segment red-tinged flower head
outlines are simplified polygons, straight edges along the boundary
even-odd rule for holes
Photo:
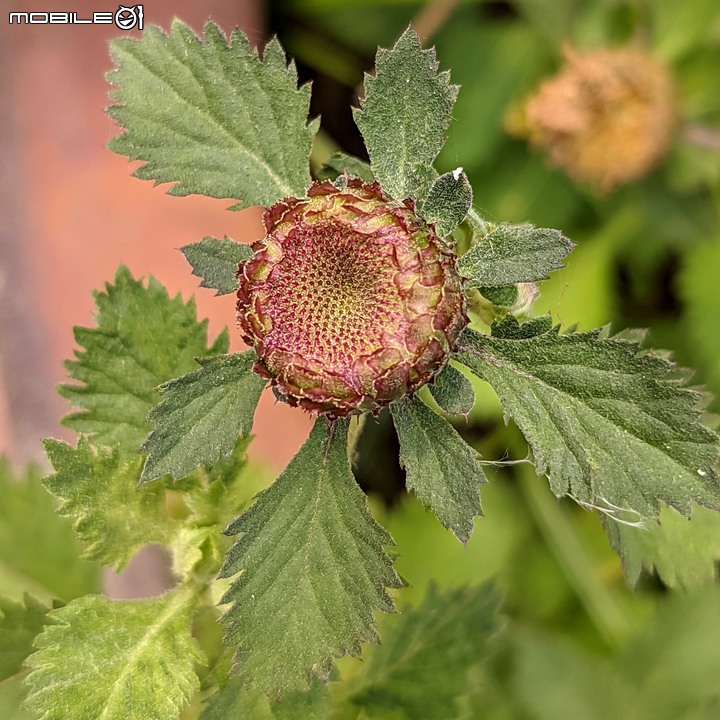
[[[329,182],[313,183],[305,199],[285,199],[265,211],[264,220],[267,235],[253,245],[254,256],[239,265],[238,320],[245,340],[257,350],[256,372],[271,379],[277,394],[291,404],[334,418],[361,411],[375,411],[414,391],[433,378],[446,361],[467,321],[462,282],[454,267],[454,255],[445,249],[433,229],[415,214],[411,200],[400,203],[388,199],[377,185],[350,178],[341,189]]]

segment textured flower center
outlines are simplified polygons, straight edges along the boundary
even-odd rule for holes
[[[365,410],[374,411],[426,383],[443,366],[466,322],[464,292],[451,255],[427,225],[415,215],[411,205],[392,202],[382,194],[378,186],[351,180],[346,188],[335,188],[330,182],[312,185],[307,199],[289,199],[276,204],[265,213],[266,238],[254,244],[255,256],[239,266],[238,319],[246,340],[258,350],[257,371],[271,379],[278,394],[292,404],[335,417]]]
[[[272,343],[280,347],[294,348],[305,356],[328,360],[331,365],[346,364],[380,346],[382,342],[382,329],[401,318],[400,305],[401,301],[392,281],[396,270],[389,256],[392,247],[373,237],[361,234],[335,223],[320,223],[314,226],[294,228],[283,245],[283,256],[274,269],[272,280],[275,291],[267,300],[266,311],[278,324]]]

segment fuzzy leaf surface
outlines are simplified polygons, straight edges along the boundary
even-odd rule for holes
[[[400,445],[400,462],[406,471],[406,481],[408,489],[413,491],[425,506],[434,512],[440,522],[454,533],[463,542],[467,542],[472,532],[474,517],[481,514],[479,484],[487,481],[475,451],[462,439],[452,425],[433,411],[417,398],[406,397],[390,406]]]
[[[434,49],[423,50],[418,35],[409,27],[390,50],[377,49],[375,76],[365,76],[365,95],[360,108],[354,111],[355,120],[363,136],[371,161],[372,170],[383,189],[398,200],[416,196],[418,184],[413,165],[431,165],[443,146],[458,88],[450,83],[449,72],[439,72]]]
[[[4,681],[19,672],[25,660],[31,653],[33,649],[33,641],[43,628],[48,609],[27,593],[22,602],[18,603],[8,599],[0,597],[0,682]]]
[[[56,501],[41,484],[39,471],[31,467],[17,477],[5,459],[0,456],[0,580],[0,593],[20,601],[26,591],[46,604],[56,597],[68,602],[75,597],[100,590],[99,568],[79,558],[83,549],[68,520],[59,516],[56,511]]]
[[[351,694],[352,701],[366,710],[369,718],[384,710],[402,711],[409,720],[444,720],[461,715],[457,702],[468,685],[467,671],[488,656],[487,641],[500,625],[498,614],[501,596],[490,584],[479,587],[467,587],[439,593],[432,585],[422,604],[386,621],[383,628],[382,643],[372,651],[362,674],[358,679],[360,687]]]
[[[32,670],[25,682],[30,689],[27,705],[38,713],[40,720],[167,720],[177,718],[183,706],[200,687],[193,665],[205,661],[191,634],[191,622],[194,600],[184,588],[150,600],[115,601],[98,595],[82,597],[48,615],[50,623],[36,641],[37,650],[27,661]]]
[[[458,370],[448,363],[435,378],[434,382],[428,385],[430,392],[440,408],[449,414],[459,415],[467,417],[474,405],[475,395],[473,387],[469,380]]]
[[[151,411],[148,418],[154,429],[140,449],[149,453],[140,479],[145,483],[169,473],[176,480],[182,478],[199,464],[212,462],[230,454],[239,434],[248,435],[252,427],[254,413],[261,393],[267,381],[252,371],[257,356],[254,350],[244,352],[210,358],[199,358],[200,369],[161,386],[162,402]]]
[[[228,333],[222,333],[208,349],[207,344],[207,321],[197,322],[194,300],[184,303],[179,295],[171,299],[159,282],[150,277],[146,286],[133,278],[127,268],[121,266],[116,275],[114,284],[107,284],[104,292],[95,292],[95,298],[98,310],[96,328],[74,328],[76,342],[83,348],[75,352],[77,359],[65,362],[71,377],[77,384],[60,385],[59,393],[82,410],[64,417],[63,424],[78,432],[89,434],[95,443],[110,446],[118,445],[123,449],[134,452],[152,429],[145,419],[149,412],[160,400],[158,385],[196,369],[195,358],[228,352]]]
[[[461,337],[461,352],[455,357],[495,389],[508,417],[515,421],[531,445],[538,473],[548,475],[552,491],[558,496],[569,494],[577,501],[613,512],[619,509],[656,517],[663,502],[688,515],[692,501],[711,508],[720,506],[718,480],[714,469],[718,454],[718,436],[699,423],[698,393],[683,386],[670,363],[658,355],[642,352],[639,343],[629,339],[604,337],[601,331],[560,335],[557,328],[522,338],[522,325],[511,317],[493,328],[494,338],[469,331]],[[533,321],[533,328],[540,331],[543,324]]]
[[[705,584],[712,583],[717,577],[717,567],[720,562],[720,513],[698,506],[693,506],[690,518],[686,518],[671,508],[662,507],[657,521],[647,521],[641,528],[618,523],[611,520],[604,521],[613,546],[621,556],[626,577],[631,586],[636,584],[643,570],[656,573],[667,587],[687,590]]]
[[[160,486],[138,487],[143,458],[136,453],[123,452],[118,449],[94,448],[82,437],[75,448],[61,441],[49,439],[44,441],[45,451],[56,473],[44,479],[44,484],[49,491],[61,499],[59,514],[72,520],[74,527],[85,547],[84,557],[121,570],[142,546],[154,543],[167,544],[176,530],[177,523],[169,517],[166,509],[164,488]]]
[[[330,430],[324,418],[317,420],[307,441],[273,485],[259,495],[254,505],[229,525],[228,534],[243,534],[228,552],[221,576],[230,577],[242,571],[220,602],[232,604],[224,616],[229,646],[237,648],[236,661],[246,687],[270,693],[307,689],[313,676],[327,677],[332,659],[347,653],[358,654],[362,640],[377,640],[373,612],[378,609],[391,612],[395,609],[386,589],[401,583],[383,546],[392,544],[392,537],[374,521],[368,510],[364,495],[353,478],[347,455],[347,421],[336,422]]]
[[[426,196],[419,209],[420,213],[429,223],[433,224],[438,235],[442,237],[450,234],[465,219],[472,204],[472,189],[468,179],[461,167],[454,171],[446,173],[437,178],[430,187]]]
[[[309,158],[311,145],[318,123],[308,123],[310,86],[297,87],[297,73],[293,64],[288,65],[283,49],[275,38],[265,46],[262,61],[241,30],[233,31],[229,42],[215,23],[206,23],[204,37],[200,40],[187,25],[175,19],[167,36],[158,28],[149,26],[140,40],[122,38],[111,42],[111,53],[117,67],[107,78],[115,87],[110,96],[116,103],[107,110],[125,131],[110,142],[110,149],[131,159],[146,161],[135,173],[137,177],[157,183],[175,182],[168,192],[174,195],[200,194],[218,198],[231,198],[240,201],[235,207],[268,206],[285,197],[302,197],[310,183]]]
[[[493,287],[541,280],[547,278],[549,273],[562,267],[564,258],[575,246],[557,230],[544,228],[537,228],[532,225],[517,225],[501,224],[495,226],[458,260],[457,267],[460,274],[469,280],[469,287]]]
[[[184,246],[181,251],[192,268],[192,274],[202,278],[201,287],[217,290],[216,296],[234,293],[238,287],[236,276],[239,263],[253,256],[253,252],[250,246],[233,241],[226,237],[222,239],[210,237],[205,237],[201,241]]]

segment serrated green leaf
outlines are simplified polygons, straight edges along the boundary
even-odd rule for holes
[[[469,287],[509,285],[524,282],[533,282],[547,278],[549,273],[562,267],[563,259],[575,245],[557,230],[544,228],[537,228],[532,225],[517,225],[501,224],[496,226],[490,226],[489,232],[458,260],[457,267],[460,274],[469,280]]]
[[[161,386],[162,402],[152,409],[147,420],[155,427],[140,448],[148,453],[140,481],[147,482],[169,473],[176,480],[184,477],[199,464],[212,462],[230,454],[239,434],[249,434],[252,427],[254,413],[261,393],[267,381],[254,373],[252,368],[257,356],[254,350],[211,358],[197,358],[202,368]]]
[[[439,174],[433,166],[423,163],[413,163],[408,167],[407,174],[407,185],[414,188],[413,195],[420,203],[424,200],[432,187],[439,177]]]
[[[28,655],[32,652],[34,639],[43,628],[48,609],[26,592],[22,603],[17,603],[5,598],[0,597],[0,682],[4,681],[18,673]]]
[[[421,215],[428,222],[434,225],[438,236],[445,237],[456,229],[465,218],[472,205],[472,188],[462,168],[444,174],[437,178],[430,187],[425,198],[418,208]]]
[[[98,567],[80,559],[82,548],[69,522],[57,514],[55,500],[41,484],[39,472],[32,466],[16,478],[5,458],[0,457],[0,576],[0,593],[20,600],[26,591],[46,603],[57,597],[65,601],[100,589],[100,576]]]
[[[32,671],[24,682],[30,689],[27,705],[38,713],[40,720],[169,720],[178,716],[183,706],[200,687],[193,665],[205,661],[191,634],[191,620],[197,596],[187,588],[181,588],[157,598],[147,600],[115,601],[102,596],[85,596],[49,614],[50,623],[36,640],[37,651],[26,661]]]
[[[690,518],[684,517],[671,508],[661,508],[658,520],[645,522],[640,526],[616,523],[611,518],[605,521],[613,546],[622,558],[626,577],[631,586],[636,584],[643,568],[650,572],[655,572],[667,587],[689,589],[715,581],[718,575],[717,567],[720,562],[720,513],[698,506],[693,506]]]
[[[466,330],[461,339],[461,352],[455,358],[491,384],[501,400],[507,416],[515,420],[532,447],[538,473],[548,475],[551,488],[557,496],[569,494],[577,501],[611,513],[622,510],[633,511],[641,516],[657,516],[662,502],[688,514],[692,500],[711,508],[720,505],[718,481],[714,468],[718,453],[718,436],[700,424],[697,406],[700,394],[684,387],[668,360],[641,350],[638,343],[625,339],[603,337],[600,331],[560,335],[557,329],[525,339],[490,337]],[[513,318],[506,319],[505,326],[519,326]]]
[[[147,162],[134,175],[160,183],[177,182],[167,191],[174,195],[198,194],[239,200],[237,208],[259,205],[268,206],[285,197],[302,197],[310,183],[309,155],[318,122],[307,123],[310,95],[309,84],[297,89],[297,73],[293,64],[288,65],[284,52],[276,38],[266,44],[262,61],[241,30],[234,30],[229,43],[216,24],[208,22],[201,40],[184,23],[175,19],[167,36],[159,28],[149,27],[140,40],[121,38],[111,42],[111,54],[118,68],[107,77],[115,87],[110,97],[117,102],[107,111],[126,132],[112,139],[109,148],[132,159]]]
[[[385,587],[397,587],[401,584],[383,547],[392,543],[392,538],[371,518],[363,495],[352,475],[347,455],[347,421],[337,421],[331,426],[323,418],[317,420],[308,440],[274,484],[258,496],[255,504],[228,527],[228,534],[244,533],[228,553],[221,577],[230,577],[242,571],[220,602],[232,604],[224,616],[228,644],[237,648],[237,667],[246,686],[272,694],[308,688],[313,676],[327,677],[332,659],[347,653],[358,654],[361,641],[377,639],[373,617],[376,608],[390,613],[395,609]]]
[[[417,398],[405,398],[394,403],[390,407],[400,444],[400,462],[406,471],[406,482],[408,489],[413,491],[425,506],[434,512],[440,522],[465,543],[471,535],[475,516],[481,514],[479,484],[487,481],[475,451],[463,440],[449,423],[431,410]]]
[[[207,320],[197,322],[194,299],[185,304],[179,295],[171,299],[159,282],[150,276],[146,287],[132,277],[128,269],[121,266],[115,275],[115,285],[107,284],[105,292],[95,292],[95,298],[98,309],[97,326],[93,328],[75,327],[75,340],[84,349],[76,351],[76,359],[66,362],[71,378],[81,384],[66,384],[59,387],[60,394],[82,410],[64,417],[63,424],[76,431],[90,435],[95,443],[123,449],[134,452],[152,429],[145,419],[149,412],[160,400],[159,385],[193,370],[196,366],[194,358],[227,352],[229,342],[227,333],[223,332],[208,349],[207,344]]]
[[[310,691],[303,693],[287,693],[278,701],[260,692],[246,690],[239,678],[232,678],[227,685],[213,696],[200,717],[200,720],[229,720],[233,718],[252,718],[252,720],[321,720],[330,716],[330,699],[325,685],[317,682]]]
[[[360,108],[354,111],[355,120],[363,136],[371,161],[372,170],[383,189],[398,200],[416,196],[418,183],[413,177],[413,164],[431,165],[442,147],[459,87],[450,84],[448,72],[438,73],[438,63],[433,49],[423,51],[417,33],[408,27],[391,50],[378,49],[375,76],[365,76],[365,95]]]
[[[375,178],[368,163],[356,157],[340,152],[334,152],[326,161],[322,168],[317,172],[317,180],[329,180],[333,181],[343,174],[357,177],[368,183],[373,182]]]
[[[202,278],[201,287],[217,290],[216,296],[234,293],[238,287],[236,276],[239,263],[253,256],[253,252],[250,246],[235,242],[226,237],[222,239],[210,237],[204,237],[201,241],[184,246],[180,249],[193,270],[192,274]]]
[[[373,649],[361,675],[356,682],[361,686],[352,692],[351,700],[370,712],[370,718],[378,711],[402,710],[407,720],[443,720],[460,716],[458,701],[468,685],[468,670],[486,659],[488,638],[499,628],[500,595],[490,584],[479,587],[463,588],[440,593],[432,585],[422,604],[386,621],[383,628],[382,644]]]
[[[83,556],[105,565],[113,565],[120,571],[142,546],[154,543],[168,544],[178,524],[167,515],[164,487],[137,487],[143,460],[139,454],[130,454],[117,449],[94,448],[82,437],[75,448],[61,441],[50,439],[44,441],[45,452],[55,471],[43,481],[48,490],[62,500],[58,513],[72,520],[74,528],[85,546]]]
[[[431,394],[441,409],[450,414],[460,415],[467,418],[475,402],[475,395],[473,387],[469,380],[459,370],[447,363],[442,370],[436,377],[433,383],[428,385]]]

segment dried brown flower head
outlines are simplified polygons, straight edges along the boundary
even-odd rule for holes
[[[531,143],[547,152],[552,162],[563,169],[575,180],[590,183],[603,192],[638,179],[651,170],[668,150],[676,120],[674,84],[667,70],[649,55],[633,49],[603,50],[584,52],[565,49],[566,65],[553,77],[545,81],[529,99],[526,106],[526,129]]]

